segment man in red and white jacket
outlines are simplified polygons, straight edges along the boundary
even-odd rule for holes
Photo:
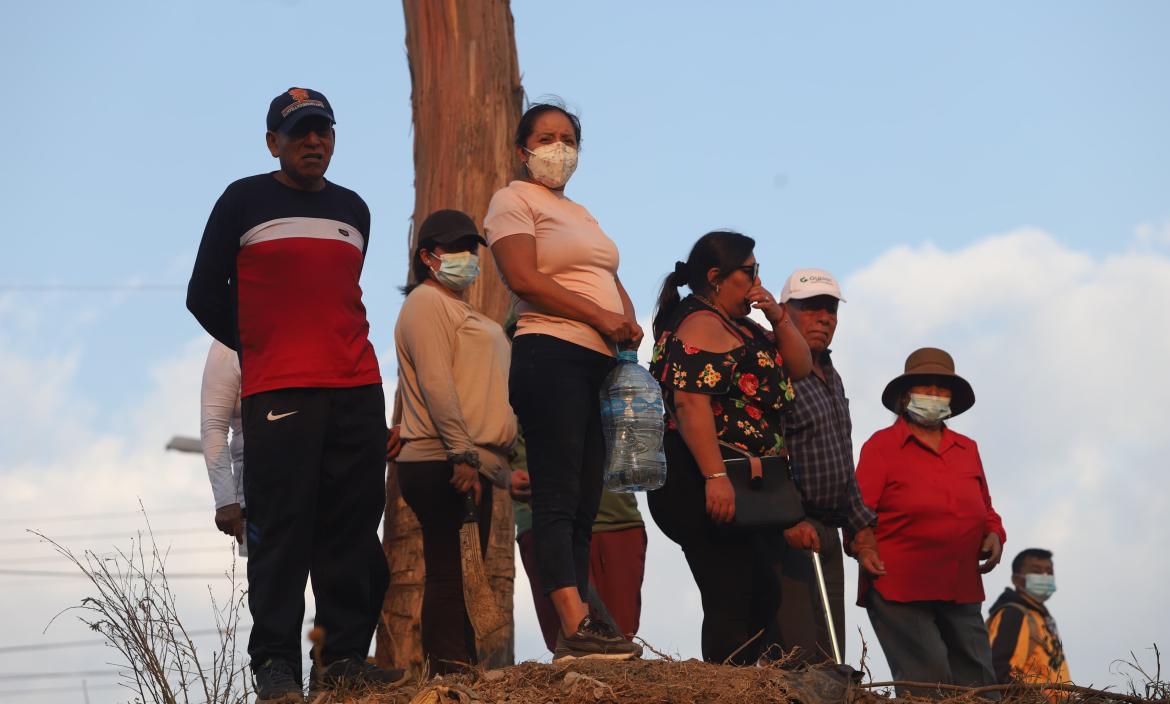
[[[313,673],[313,688],[329,688],[344,680],[350,683],[400,681],[402,672],[375,670],[365,660],[390,576],[377,533],[384,509],[387,433],[382,385],[359,285],[370,232],[369,208],[356,193],[324,179],[335,143],[334,114],[324,95],[310,89],[292,88],[272,99],[267,116],[267,146],[281,169],[232,182],[214,206],[204,231],[188,290],[187,307],[212,336],[239,354],[242,377],[242,415],[247,471],[243,486],[248,509],[249,605],[254,624],[248,647],[262,702],[300,701],[300,646],[305,582],[311,575],[316,603],[315,622],[327,633],[321,654],[324,670]]]

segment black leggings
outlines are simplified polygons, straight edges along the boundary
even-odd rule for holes
[[[430,672],[438,674],[462,670],[462,664],[477,664],[474,633],[468,617],[464,600],[460,546],[460,530],[463,524],[464,498],[450,483],[454,467],[447,461],[423,462],[401,462],[397,464],[398,482],[404,500],[418,518],[422,530],[425,568],[424,592],[421,619],[421,638],[424,655],[430,661]],[[478,514],[478,525],[481,555],[486,553],[491,524],[492,483],[480,474],[481,498]]]
[[[779,604],[778,582],[774,568],[776,536],[763,533],[730,533],[715,527],[706,513],[705,481],[680,435],[675,431],[668,431],[663,438],[668,465],[667,482],[662,488],[648,493],[648,503],[653,519],[665,535],[681,546],[701,595],[704,613],[701,642],[703,657],[707,662],[752,665],[773,645],[779,644],[776,615]]]
[[[601,500],[604,457],[604,443],[600,422],[599,395],[602,382],[614,364],[614,358],[545,334],[517,335],[513,345],[509,385],[510,399],[524,434],[532,491],[533,534],[540,571],[540,579],[546,593],[576,585],[584,601],[588,592],[592,528]]]

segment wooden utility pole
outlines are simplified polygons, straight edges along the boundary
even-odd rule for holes
[[[492,194],[516,176],[517,163],[510,142],[523,102],[512,15],[507,0],[403,0],[408,61],[411,75],[416,199],[409,251],[414,252],[416,227],[433,211],[444,208],[460,209],[482,224]],[[377,635],[377,661],[384,666],[415,667],[421,665],[420,620],[424,571],[421,534],[417,520],[400,496],[393,462],[388,473],[384,544],[392,575]],[[506,490],[494,489],[491,540],[483,561],[501,607],[511,615],[515,568],[513,510]],[[510,297],[487,250],[480,250],[481,274],[467,297],[473,307],[502,323],[510,308]],[[510,626],[507,646],[499,651],[481,654],[481,664],[492,668],[512,663],[514,638]]]

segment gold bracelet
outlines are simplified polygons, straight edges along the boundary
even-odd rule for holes
[[[718,472],[708,475],[704,475],[704,479],[708,480],[727,477],[727,472]]]

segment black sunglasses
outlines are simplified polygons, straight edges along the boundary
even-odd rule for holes
[[[734,268],[733,271],[741,271],[748,275],[753,281],[757,278],[760,268],[759,262],[756,262],[750,265],[745,265]]]

